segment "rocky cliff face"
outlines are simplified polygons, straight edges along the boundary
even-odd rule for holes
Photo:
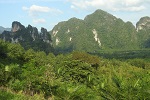
[[[43,41],[49,43],[51,43],[52,42],[51,37],[51,36],[47,30],[48,29],[46,29],[42,27],[41,30],[40,36]]]
[[[150,17],[143,17],[137,22],[136,27],[137,32],[138,31],[141,30],[150,29]]]
[[[150,17],[143,17],[137,22],[136,27],[136,29],[138,34],[138,38],[139,46],[143,48],[150,48]]]
[[[38,29],[35,27],[30,26],[32,25],[28,25],[27,30],[27,31],[31,37],[32,37],[33,41],[37,40],[41,37],[39,37]]]
[[[19,22],[15,21],[12,23],[12,27],[11,31],[13,32],[17,32],[17,31],[25,29],[25,27]]]
[[[20,22],[15,21],[12,23],[12,27],[11,31],[4,31],[0,36],[0,38],[4,40],[4,41],[8,41],[12,43],[20,43],[25,49],[29,49],[31,48],[38,51],[40,50],[44,51],[48,53],[48,52],[52,52],[53,50],[53,48],[51,44],[52,40],[51,42],[51,37],[50,35],[45,28],[41,28],[41,33],[40,31],[39,33],[37,28],[30,25],[28,25],[25,29],[25,25],[24,27]]]

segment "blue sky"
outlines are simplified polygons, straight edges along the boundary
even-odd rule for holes
[[[59,22],[61,21],[65,21],[73,17],[78,17],[76,18],[84,19],[85,16],[94,12],[95,10],[100,9],[104,10],[114,15],[119,18],[123,19],[126,23],[126,21],[130,21],[135,25],[138,20],[142,17],[145,16],[149,16],[150,18],[150,0],[0,0],[0,13],[1,11],[0,20],[0,26],[7,28],[7,27],[11,27],[11,23],[14,21],[18,21],[22,23],[22,24],[26,26],[29,24],[36,27],[40,30],[40,27],[44,27],[50,30]]]

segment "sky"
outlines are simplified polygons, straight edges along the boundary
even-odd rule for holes
[[[126,22],[129,21],[136,25],[137,22],[141,17],[148,16],[150,17],[150,0],[0,0],[0,13],[1,11],[0,18],[0,26],[2,26],[6,28],[10,28],[13,21],[18,21],[26,27],[30,24],[31,25],[38,28],[39,30],[42,26],[43,27],[50,31],[51,30],[52,30],[55,25],[62,21],[66,21],[73,17],[80,18],[78,19],[83,19],[89,14],[93,13],[95,10],[100,9],[106,11],[111,14],[121,19]]]

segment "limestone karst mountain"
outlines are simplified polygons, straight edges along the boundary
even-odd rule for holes
[[[150,17],[146,16],[147,17],[143,17],[137,22],[136,26],[136,29],[138,33],[138,42],[140,47],[143,48],[150,48]]]
[[[48,52],[52,52],[53,50],[53,46],[52,48],[51,41],[52,43],[51,37],[49,33],[45,28],[41,28],[41,33],[40,31],[39,33],[37,28],[30,25],[26,26],[28,27],[23,26],[20,22],[14,21],[12,24],[12,26],[11,31],[4,31],[0,36],[0,38],[4,40],[4,41],[8,41],[12,43],[20,43],[25,49],[29,49],[31,48],[37,51],[44,51],[48,53]]]
[[[98,51],[102,49],[104,50],[107,49],[137,49],[138,47],[138,37],[135,26],[130,22],[125,22],[122,20],[102,10],[96,10],[95,12],[91,14],[86,16],[84,20],[79,19],[75,18],[72,18],[67,21],[61,22],[56,25],[51,32],[52,37],[52,41],[54,48],[58,51],[63,51],[61,52],[76,50],[81,50],[89,52],[93,52]]]
[[[26,26],[28,27],[23,26],[20,22],[15,21],[12,23],[12,27],[11,31],[4,31],[0,36],[1,39],[14,43],[19,43],[26,49],[32,48],[37,51],[40,50],[48,52],[54,51],[59,52],[69,52],[74,50],[90,52],[97,52],[101,50],[119,49],[120,50],[132,50],[144,48],[150,48],[150,17],[142,17],[137,23],[135,27],[131,22],[125,22],[121,19],[114,16],[102,10],[96,10],[95,12],[91,14],[86,16],[84,19],[72,18],[67,21],[60,22],[56,25],[54,27],[49,33],[45,28],[41,28],[41,29],[40,33],[37,28],[30,25]]]

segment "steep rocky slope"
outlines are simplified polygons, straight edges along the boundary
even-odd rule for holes
[[[48,52],[52,52],[53,50],[53,48],[51,44],[52,40],[51,42],[51,37],[49,33],[45,28],[41,28],[41,33],[40,31],[39,33],[37,28],[30,25],[26,26],[28,27],[23,26],[20,22],[14,21],[12,24],[12,26],[11,31],[4,31],[0,36],[0,38],[4,40],[4,41],[8,41],[12,43],[20,43],[25,49],[29,49],[31,48],[37,51],[44,51],[48,53]]]
[[[147,17],[142,17],[138,22],[137,21],[136,28],[138,35],[138,42],[140,47],[143,48],[150,48],[150,17],[146,16]]]

